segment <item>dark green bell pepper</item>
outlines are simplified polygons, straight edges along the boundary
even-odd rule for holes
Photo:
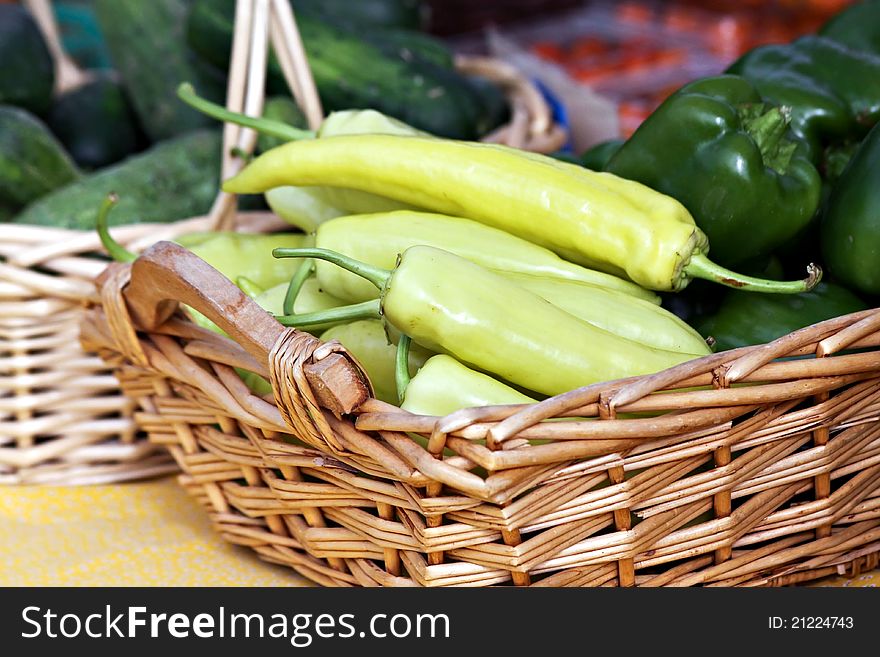
[[[849,162],[857,151],[860,144],[860,142],[850,140],[829,146],[824,150],[819,168],[822,179],[832,184],[839,179]]]
[[[684,86],[671,96],[646,119],[607,164],[605,171],[639,182],[677,199],[690,211],[699,227],[707,234],[713,260],[729,267],[768,254],[807,225],[815,213],[820,199],[821,184],[818,172],[808,158],[803,143],[788,131],[787,114],[783,109],[766,105],[750,82],[739,76],[725,75],[701,79]]]
[[[880,294],[880,125],[874,127],[861,144],[834,185],[823,212],[821,224],[821,241],[824,261],[833,275],[855,290],[871,294]]]
[[[710,316],[693,319],[691,323],[702,335],[714,338],[716,352],[744,346],[764,344],[799,329],[831,318],[866,309],[867,305],[848,289],[832,282],[823,281],[810,291],[795,295],[765,295],[736,290],[727,293],[716,313]]]
[[[752,82],[765,100],[774,104],[791,107],[793,131],[807,141],[815,162],[825,145],[841,140],[864,135],[880,118],[880,56],[868,52],[855,50],[829,38],[811,35],[800,38],[789,44],[778,44],[762,46],[749,51],[728,68],[727,72],[743,76]]]
[[[625,140],[621,139],[609,139],[596,144],[585,151],[581,154],[579,159],[582,166],[595,171],[601,171],[621,147]]]
[[[820,225],[819,217],[830,196],[833,188],[860,143],[855,141],[845,141],[825,147],[818,168],[822,181],[820,207],[816,217],[801,231],[776,250],[776,255],[780,257],[786,267],[788,273],[799,272],[810,263],[823,261],[820,240]]]
[[[869,0],[855,3],[846,9],[836,14],[821,27],[818,33],[823,36],[833,39],[854,49],[868,51],[880,55],[880,0]]]

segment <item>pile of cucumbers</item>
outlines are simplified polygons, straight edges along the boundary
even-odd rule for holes
[[[181,82],[191,82],[202,96],[223,103],[235,15],[235,0],[61,0],[53,5],[65,37],[64,11],[88,27],[89,57],[79,59],[90,78],[79,86],[58,94],[51,53],[36,23],[23,5],[0,3],[0,167],[0,220],[78,229],[92,229],[98,204],[111,191],[122,199],[111,217],[111,224],[173,221],[209,211],[219,185],[221,137],[216,123],[179,100],[176,91]],[[345,109],[375,109],[435,135],[460,139],[476,139],[506,121],[510,107],[502,90],[487,80],[460,74],[446,45],[423,32],[426,7],[418,0],[291,0],[325,113]],[[288,120],[306,127],[293,102],[275,56],[269,60],[267,113],[281,111]],[[96,51],[108,64],[95,68]],[[260,197],[244,207],[263,204]]]

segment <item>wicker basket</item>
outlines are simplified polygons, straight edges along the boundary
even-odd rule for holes
[[[880,310],[866,311],[820,323],[765,345],[706,356],[655,375],[593,385],[531,405],[466,409],[443,418],[416,416],[370,397],[366,376],[341,346],[281,326],[222,276],[173,244],[159,243],[131,265],[114,265],[101,276],[101,303],[86,311],[83,342],[112,363],[127,395],[138,403],[135,420],[155,444],[166,445],[184,471],[179,482],[205,507],[217,531],[229,542],[250,547],[266,560],[286,565],[318,584],[349,586],[482,586],[506,584],[548,586],[768,586],[791,584],[833,573],[854,573],[877,566],[880,536]],[[231,368],[244,367],[271,379],[274,396],[255,398]],[[180,301],[210,316],[231,338],[203,331],[174,311]],[[653,414],[637,419],[617,417],[633,411]]]
[[[18,225],[0,225],[0,483],[89,484],[135,479],[177,471],[167,451],[147,442],[131,420],[132,403],[121,392],[109,366],[93,355],[83,352],[77,340],[83,305],[98,301],[93,279],[104,269],[99,241],[93,231],[70,231]],[[314,128],[321,122],[322,111],[288,2],[244,2],[239,3],[229,75],[228,108],[259,115],[263,106],[267,48],[271,41],[293,92]],[[536,151],[553,151],[564,143],[566,134],[535,87],[509,66],[490,58],[460,58],[456,64],[462,71],[488,76],[504,86],[512,103],[511,121],[484,139]],[[136,252],[153,242],[189,232],[215,228],[263,231],[283,226],[276,218],[260,214],[237,215],[235,197],[220,193],[208,217],[189,219],[165,226],[145,225],[114,229],[113,237]],[[82,73],[66,57],[58,41],[48,3],[43,0],[27,0],[55,50],[61,92],[82,82]],[[224,133],[223,178],[232,176],[244,162],[233,153],[253,153],[257,134],[227,123]]]

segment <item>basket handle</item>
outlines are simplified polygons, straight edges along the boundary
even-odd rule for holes
[[[54,91],[55,95],[61,95],[90,81],[94,76],[79,67],[64,49],[60,33],[50,0],[23,0],[24,5],[33,17],[45,40],[53,61],[55,78]]]
[[[311,129],[316,130],[323,120],[323,111],[292,9],[288,0],[237,0],[227,88],[227,109],[259,118],[263,109],[268,56],[270,46],[274,49],[289,87],[295,99],[306,115]],[[226,122],[224,126],[221,178],[226,179],[237,173],[246,163],[241,154],[253,155],[258,135],[254,130]],[[216,230],[230,230],[236,227],[236,195],[220,190],[210,211],[211,222]]]
[[[156,328],[170,318],[182,303],[194,308],[209,318],[260,363],[267,363],[277,343],[296,330],[285,328],[223,275],[189,250],[172,242],[161,241],[146,249],[132,264],[131,277],[123,295],[131,317],[137,327],[148,331]],[[346,354],[335,351],[303,366],[303,370],[319,404],[338,415],[351,412],[368,399],[369,393],[358,368]]]

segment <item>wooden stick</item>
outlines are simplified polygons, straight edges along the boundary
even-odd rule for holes
[[[31,14],[44,37],[52,58],[54,66],[54,95],[59,96],[87,83],[94,78],[94,75],[83,71],[74,61],[64,49],[50,0],[22,0],[25,6]]]
[[[291,68],[283,70],[298,103],[305,113],[310,129],[316,130],[323,121],[323,111],[302,41],[291,5],[287,0],[273,0],[273,14],[277,19],[277,31],[273,31],[273,44],[281,59]]]

